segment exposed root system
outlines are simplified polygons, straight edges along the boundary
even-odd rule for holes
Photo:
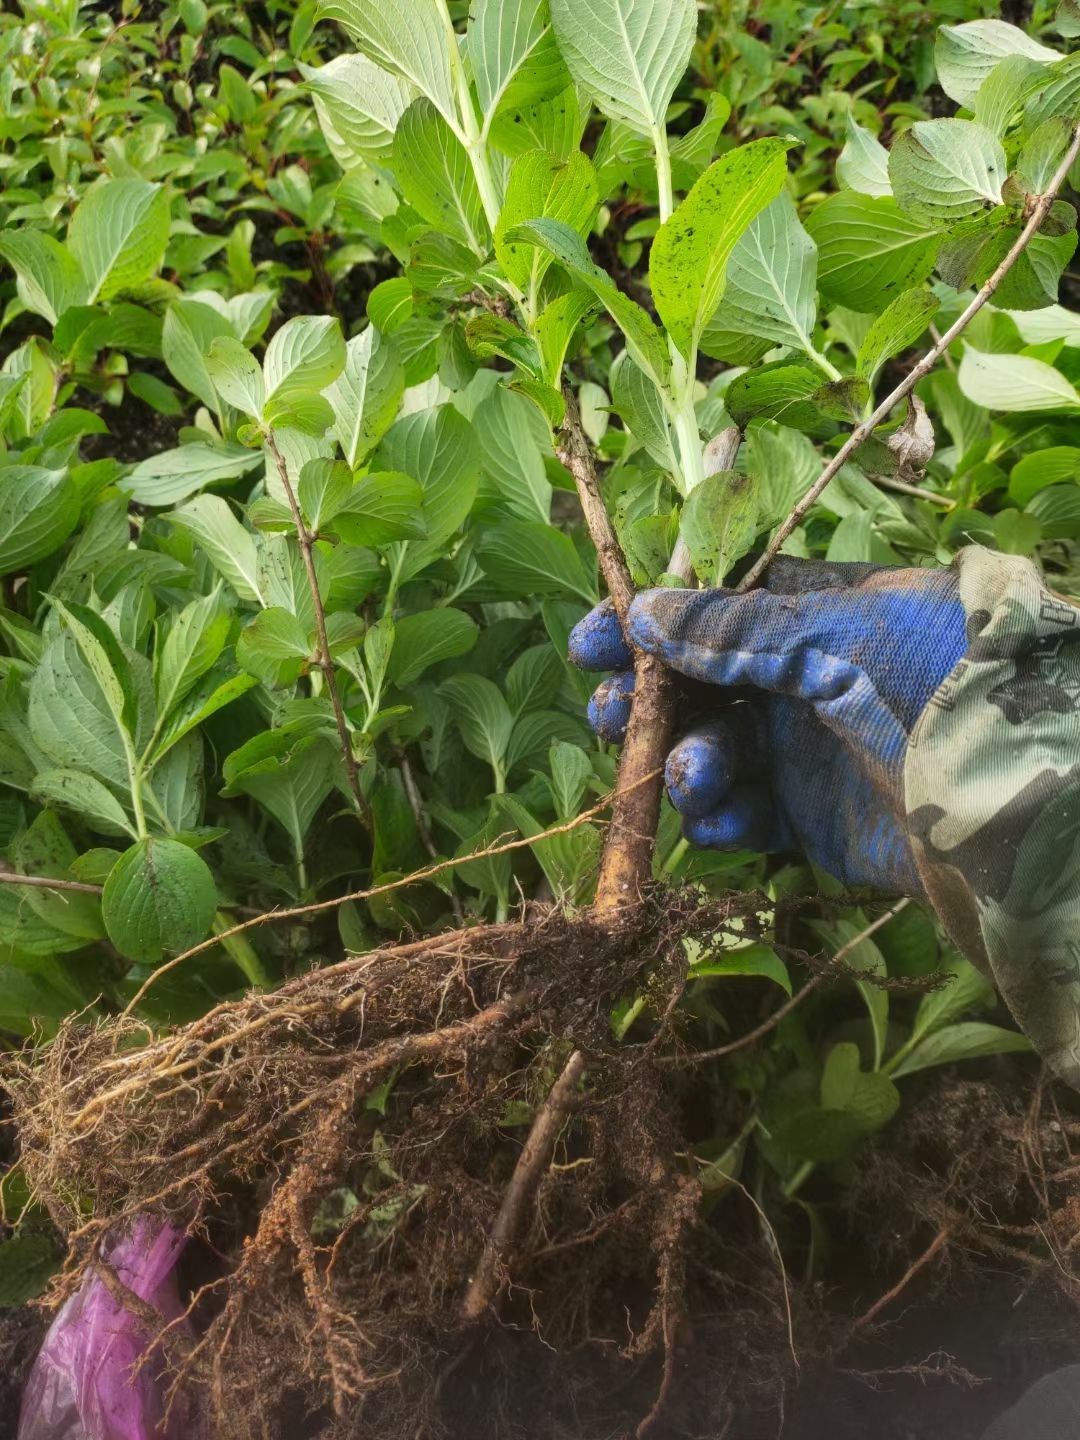
[[[294,1436],[508,1437],[746,1435],[735,1416],[775,1414],[786,1390],[823,1362],[851,1367],[915,1287],[949,1273],[958,1256],[980,1251],[1045,1272],[1073,1304],[1071,1261],[1080,1227],[1061,1157],[1047,1160],[1046,1136],[1060,1151],[1072,1121],[1002,1111],[999,1100],[962,1091],[924,1123],[917,1108],[902,1144],[875,1151],[848,1193],[864,1234],[889,1216],[879,1253],[890,1280],[839,1318],[814,1288],[791,1283],[758,1202],[735,1182],[720,1225],[711,1224],[687,1132],[685,1099],[704,1071],[680,1066],[673,1018],[685,978],[683,938],[737,922],[744,937],[753,926],[754,896],[701,905],[670,894],[634,910],[631,923],[534,911],[524,923],[462,930],[361,955],[230,1004],[161,1039],[130,1018],[89,1027],[76,1020],[8,1075],[26,1173],[70,1242],[62,1293],[94,1266],[104,1232],[147,1210],[187,1223],[204,1242],[189,1311],[197,1339],[168,1326],[162,1340],[176,1383],[199,1395],[213,1435],[233,1440]],[[659,1024],[640,1043],[614,1043],[608,1020],[615,1000],[646,989]],[[722,1134],[739,1130],[741,1098],[726,1086],[714,1118]],[[934,1376],[970,1381],[964,1368],[942,1360]],[[999,1219],[1006,1209],[1022,1218],[1011,1231]],[[1053,1217],[1048,1241],[1036,1213]]]
[[[197,1293],[191,1307],[200,1339],[173,1359],[177,1381],[201,1391],[215,1432],[234,1437],[277,1434],[297,1408],[318,1425],[383,1436],[443,1428],[454,1363],[497,1319],[528,1327],[555,1351],[597,1350],[621,1358],[623,1387],[644,1368],[643,1436],[667,1403],[683,1306],[687,1242],[699,1211],[673,1095],[676,1076],[656,1065],[655,1043],[615,1046],[607,1020],[614,1000],[646,985],[663,1014],[684,980],[683,935],[717,930],[732,915],[732,902],[702,908],[668,897],[665,905],[636,909],[632,925],[534,913],[526,923],[464,930],[359,956],[217,1009],[174,1034],[158,1039],[130,1018],[90,1028],[73,1020],[45,1050],[9,1077],[26,1171],[70,1241],[68,1286],[94,1258],[103,1231],[146,1209],[198,1227],[229,1257],[228,1273]],[[90,1220],[71,1197],[94,1201]]]

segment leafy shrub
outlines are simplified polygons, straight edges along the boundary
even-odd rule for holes
[[[863,6],[843,7],[803,46],[801,9],[769,4],[768,34],[673,0],[476,0],[470,17],[441,0],[340,0],[269,8],[269,29],[229,4],[163,3],[151,19],[30,1],[0,23],[6,355],[0,375],[0,674],[0,837],[11,870],[61,887],[0,886],[0,1026],[13,1037],[52,1031],[71,1010],[112,1012],[135,997],[151,1022],[181,1023],[235,992],[407,931],[508,916],[522,896],[590,903],[604,831],[596,818],[548,836],[612,791],[617,761],[584,720],[589,685],[565,663],[568,629],[601,595],[596,552],[574,497],[564,426],[579,423],[602,470],[602,496],[636,585],[677,579],[680,539],[698,581],[716,584],[774,533],[845,438],[994,273],[1071,147],[1080,84],[1069,9],[1046,41],[957,3],[934,41],[935,94],[925,8],[894,6],[880,27]],[[1037,557],[1059,590],[1080,590],[1080,449],[1070,442],[1080,399],[1080,324],[1057,298],[1077,243],[1073,205],[1055,199],[1037,236],[908,401],[860,445],[786,542],[788,552],[844,560],[940,564],[969,539]],[[848,905],[816,935],[858,972],[859,1015],[819,993],[738,1080],[754,1098],[757,1152],[789,1194],[892,1118],[902,1075],[950,1060],[1025,1047],[1015,1032],[966,1014],[991,1002],[965,961],[944,957],[958,983],[912,1002],[872,983],[932,969],[940,939],[915,907],[855,945],[870,916]],[[759,932],[692,951],[687,1006],[706,1049],[722,1031],[731,976],[758,976],[792,994],[775,907],[829,882],[754,854],[690,854],[664,806],[653,876],[723,891],[764,889]],[[331,901],[309,921],[221,935],[251,912]],[[703,441],[734,424],[745,436],[730,467],[708,475]],[[701,1149],[719,1188],[749,1132]],[[379,895],[333,904],[454,856],[461,863]],[[617,1039],[651,1012],[644,991],[615,1008]],[[509,832],[536,844],[470,859]],[[144,990],[165,958],[201,948]]]

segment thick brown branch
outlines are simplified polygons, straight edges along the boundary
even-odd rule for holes
[[[337,684],[336,667],[331,656],[326,623],[325,611],[313,558],[313,536],[305,522],[281,452],[272,431],[267,431],[267,443],[275,462],[281,484],[286,495],[291,512],[314,606],[318,652],[317,661],[323,673],[326,692],[332,706],[349,787],[359,815],[369,832],[373,829],[370,807],[359,783],[359,770],[352,744],[351,736]]]
[[[639,652],[635,656],[635,686],[630,718],[621,754],[611,823],[602,857],[594,907],[597,914],[609,914],[639,901],[649,881],[659,813],[663,767],[670,744],[672,721],[672,686],[666,670],[656,658]],[[586,521],[614,607],[623,623],[634,594],[633,582],[600,489],[593,453],[582,426],[576,399],[569,387],[564,388],[566,409],[559,455],[574,479]],[[712,471],[731,468],[738,450],[740,431],[725,431],[726,443],[713,442]],[[689,555],[678,546],[671,564],[685,567],[683,578],[689,579]]]
[[[744,591],[756,584],[784,543],[816,502],[826,487],[875,429],[930,371],[974,317],[992,297],[1011,269],[1035,237],[1080,151],[1080,128],[1078,124],[1068,150],[1046,189],[1032,204],[1027,222],[1009,251],[961,314],[906,376],[875,409],[868,419],[858,425],[774,533],[762,554],[740,582],[737,590]]]
[[[536,1116],[507,1188],[475,1273],[470,1282],[461,1310],[463,1321],[474,1322],[483,1317],[496,1300],[503,1283],[503,1277],[527,1220],[527,1213],[552,1156],[557,1139],[567,1115],[575,1102],[578,1086],[585,1069],[585,1058],[582,1052],[574,1051]]]

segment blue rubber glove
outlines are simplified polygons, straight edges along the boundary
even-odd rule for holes
[[[725,590],[650,590],[636,596],[629,614],[630,639],[692,683],[684,688],[679,725],[685,732],[668,757],[666,776],[669,798],[684,817],[684,833],[693,844],[715,849],[800,850],[847,886],[869,886],[888,893],[918,895],[922,892],[904,822],[903,771],[910,733],[928,701],[966,651],[966,630],[956,571],[837,564],[780,557],[769,567],[767,588],[740,595]],[[600,737],[617,742],[624,735],[633,691],[632,656],[609,602],[585,616],[570,635],[570,658],[583,669],[615,671],[595,692],[588,713]]]

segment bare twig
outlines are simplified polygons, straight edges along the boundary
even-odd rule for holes
[[[957,501],[948,497],[918,486],[886,476],[873,476],[875,484],[882,488],[921,499],[948,509],[955,508]]]
[[[369,832],[373,829],[370,807],[359,783],[359,769],[352,744],[351,736],[337,684],[337,671],[331,655],[327,631],[325,611],[314,563],[313,552],[314,539],[303,518],[295,492],[288,474],[287,465],[271,429],[266,434],[267,445],[274,459],[280,481],[289,504],[314,606],[318,650],[317,661],[323,673],[326,691],[333,710],[349,787],[359,815]]]
[[[102,887],[94,884],[39,876],[29,876],[7,871],[0,870],[0,884],[16,885],[58,891],[64,891],[97,895],[102,895]]]
[[[937,1234],[926,1249],[908,1268],[898,1282],[887,1291],[853,1322],[851,1329],[852,1333],[870,1325],[885,1308],[898,1298],[912,1280],[940,1251],[949,1239],[951,1231],[948,1227],[944,1227]]]
[[[474,1322],[483,1317],[495,1302],[502,1286],[504,1275],[527,1219],[527,1213],[544,1173],[550,1164],[553,1151],[567,1114],[575,1102],[578,1085],[585,1071],[585,1057],[581,1051],[574,1051],[535,1117],[528,1137],[520,1154],[474,1275],[469,1284],[461,1311],[463,1321]]]
[[[351,901],[360,901],[416,884],[469,862],[529,847],[544,839],[567,833],[596,818],[613,803],[614,794],[610,793],[594,806],[570,820],[551,827],[533,836],[498,842],[479,850],[440,861],[408,875],[381,885],[300,906],[277,908],[264,912],[212,936],[178,955],[153,971],[122,1012],[124,1017],[129,1016],[151,986],[161,977],[188,960],[211,949],[226,939],[271,922],[293,919],[337,908]],[[662,771],[644,776],[635,783],[643,786],[651,783]]]
[[[738,1052],[755,1043],[773,1030],[836,970],[849,954],[868,938],[885,925],[911,902],[905,896],[837,950],[830,960],[828,969],[815,975],[783,1005],[758,1026],[731,1042],[722,1046],[680,1057],[666,1057],[659,1062],[668,1065],[689,1065],[722,1058]]]
[[[781,547],[816,502],[829,483],[898,403],[905,399],[990,299],[1037,233],[1080,151],[1080,128],[1078,124],[1069,148],[1044,192],[1031,203],[1027,221],[1013,245],[961,314],[865,421],[858,425],[774,533],[762,554],[736,587],[740,592],[750,589],[758,582]]]

